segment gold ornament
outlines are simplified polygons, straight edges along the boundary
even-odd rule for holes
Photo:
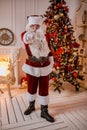
[[[73,52],[73,55],[76,56],[77,54],[77,52]]]
[[[59,70],[59,67],[57,65],[57,70]]]
[[[67,26],[63,27],[66,29],[67,29]]]
[[[54,68],[51,70],[54,72],[56,72],[56,69]]]
[[[57,20],[59,19],[59,15],[57,14],[58,15],[54,15],[54,19]]]
[[[27,81],[25,81],[22,83],[22,87],[25,87],[25,89],[28,85]]]
[[[73,58],[71,58],[67,61],[72,62],[73,60]]]
[[[61,18],[64,14],[62,13],[61,13],[59,14]]]

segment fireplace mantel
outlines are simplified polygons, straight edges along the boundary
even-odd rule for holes
[[[19,48],[17,47],[10,46],[12,47],[0,47],[0,56],[9,56],[9,57],[14,64],[14,72],[16,80],[14,86],[17,87],[18,85],[18,58]]]
[[[10,55],[10,54],[14,56],[14,57],[18,54],[19,50],[19,48],[15,47],[0,47],[0,55],[7,54],[5,55]]]

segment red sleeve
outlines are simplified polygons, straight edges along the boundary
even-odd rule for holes
[[[23,37],[26,32],[27,31],[25,31],[21,33],[21,39],[23,42],[28,56],[31,56],[31,52],[28,44],[24,42]]]
[[[27,31],[25,31],[21,33],[21,39],[23,42],[24,43],[23,37],[26,32]]]

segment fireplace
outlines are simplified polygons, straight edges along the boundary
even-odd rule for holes
[[[4,55],[5,56],[1,55],[0,56],[0,76],[7,76],[8,72],[7,74],[8,70],[7,72],[8,68],[9,62],[9,57]]]
[[[2,79],[7,77],[5,76],[8,76],[10,69],[12,72],[11,68],[12,69],[11,67],[13,66],[13,68],[15,79],[14,87],[17,87],[18,85],[18,57],[19,49],[16,47],[0,47],[0,80],[2,77]],[[9,82],[9,79],[8,80]]]

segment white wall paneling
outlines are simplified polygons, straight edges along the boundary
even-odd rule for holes
[[[19,56],[21,60],[20,61],[18,65],[19,69],[18,68],[19,73],[18,71],[19,83],[22,76],[23,77],[24,74],[21,69],[23,62],[25,62],[26,55],[23,44],[21,40],[21,31],[22,33],[25,29],[27,21],[27,16],[34,14],[36,14],[43,15],[47,9],[49,5],[50,5],[49,0],[0,0],[0,28],[4,27],[7,28],[11,29],[13,32],[15,36],[15,39],[14,44],[13,44],[9,46],[14,46],[19,48],[20,51]],[[74,24],[75,13],[77,6],[78,8],[79,0],[66,0],[67,4],[68,6],[69,4],[69,15],[73,24]]]

